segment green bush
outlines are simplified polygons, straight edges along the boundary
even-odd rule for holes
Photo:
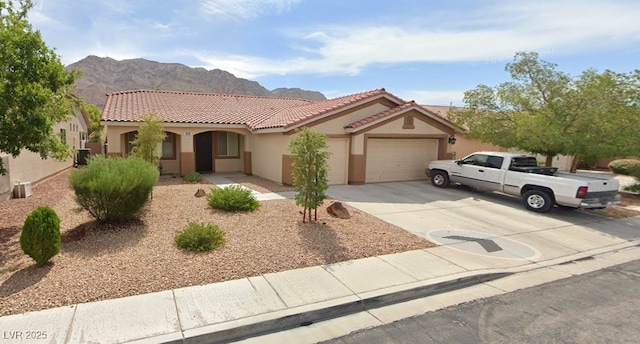
[[[207,194],[208,203],[213,208],[228,211],[253,211],[259,208],[260,204],[258,200],[253,195],[250,190],[239,185],[232,185],[223,188],[213,189]]]
[[[32,212],[26,219],[24,223],[19,241],[22,251],[35,260],[37,265],[41,266],[45,264],[59,252],[61,244],[60,220],[56,212],[47,206],[41,206]]]
[[[201,224],[190,222],[188,227],[178,233],[177,234],[174,239],[177,246],[186,250],[198,252],[208,251],[216,248],[225,243],[225,232],[219,229],[217,226],[209,224]]]
[[[70,183],[75,192],[77,203],[99,221],[108,222],[124,221],[133,218],[142,208],[148,200],[153,188],[159,178],[158,167],[137,157],[120,158],[115,156],[107,158],[97,155],[90,159],[86,167],[76,170],[70,174]]]
[[[194,183],[201,182],[203,179],[202,175],[200,173],[196,172],[192,172],[187,174],[183,177],[183,180],[190,183]]]
[[[635,177],[640,179],[640,160],[636,159],[618,159],[610,162],[608,166],[610,170],[617,174],[628,175]]]

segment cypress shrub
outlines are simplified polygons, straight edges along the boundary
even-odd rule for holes
[[[118,157],[105,157],[98,155],[91,158],[86,166],[71,173],[70,178],[70,183],[75,193],[77,203],[99,221],[104,222],[114,222],[130,220],[141,210],[148,200],[153,188],[159,178],[159,172],[157,166],[139,158],[133,157],[122,158]]]
[[[32,212],[26,219],[24,223],[19,241],[22,251],[35,260],[37,265],[41,266],[45,264],[59,252],[61,244],[60,219],[53,209],[47,206],[41,206]]]

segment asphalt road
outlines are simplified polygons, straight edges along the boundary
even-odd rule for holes
[[[355,343],[517,343],[639,343],[640,334],[640,260],[598,271],[494,297],[479,300],[406,319],[390,324],[361,331],[325,342],[334,344]]]

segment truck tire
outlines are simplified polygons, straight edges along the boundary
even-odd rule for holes
[[[433,171],[431,177],[431,181],[432,185],[440,188],[444,188],[448,186],[450,182],[449,178],[447,173],[443,171]]]
[[[525,193],[522,198],[524,204],[527,209],[535,212],[544,213],[549,211],[553,205],[553,200],[549,193],[545,191],[539,190],[530,190]]]

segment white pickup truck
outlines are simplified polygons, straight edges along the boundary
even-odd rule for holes
[[[538,212],[547,212],[556,204],[562,206],[577,208],[604,208],[619,202],[618,190],[619,186],[618,180],[604,177],[603,178],[567,173],[559,173],[555,167],[539,167],[535,157],[524,155],[499,152],[477,152],[458,160],[441,160],[431,161],[425,172],[435,187],[446,187],[451,183],[457,183],[473,187],[481,190],[496,191],[521,197],[526,208]]]

